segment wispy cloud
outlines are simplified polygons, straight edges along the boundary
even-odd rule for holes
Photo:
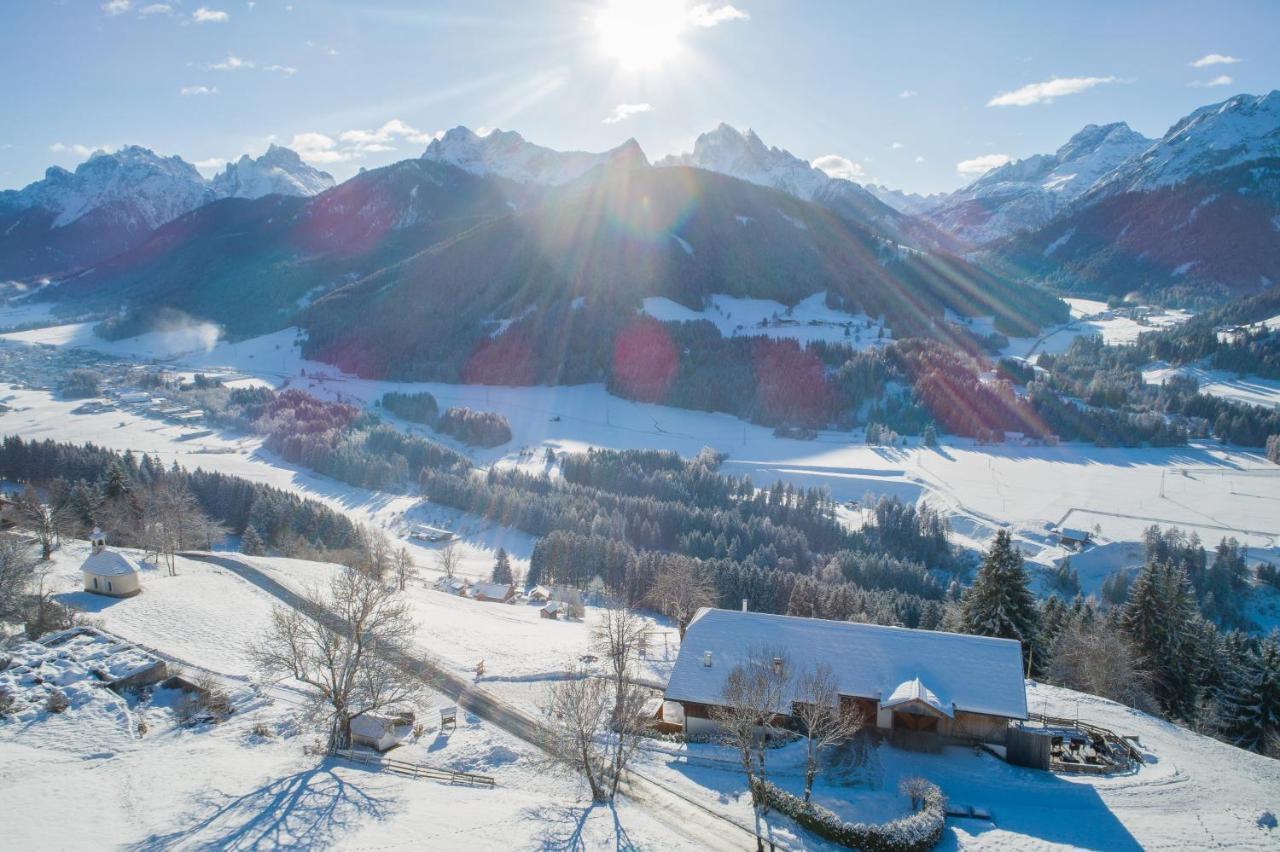
[[[967,177],[974,177],[984,174],[992,169],[997,168],[1008,163],[1012,159],[1007,155],[998,153],[983,155],[957,163],[957,173]]]
[[[1232,77],[1228,75],[1220,75],[1206,81],[1199,80],[1188,83],[1188,86],[1198,88],[1206,88],[1231,85],[1234,81]]]
[[[653,111],[654,107],[648,103],[637,103],[625,104],[617,104],[608,116],[603,119],[603,123],[608,124],[613,124],[621,122],[635,115]]]
[[[1056,98],[1076,94],[1101,85],[1121,82],[1120,78],[1113,76],[1103,77],[1063,77],[1026,85],[1014,90],[997,95],[988,102],[987,106],[1028,106],[1043,103],[1051,103]]]
[[[144,17],[158,15],[171,15],[173,11],[172,5],[165,3],[155,3],[143,7],[138,10],[138,15]]]
[[[82,158],[88,157],[96,151],[101,150],[105,150],[108,146],[91,146],[75,143],[69,144],[61,142],[56,142],[49,146],[50,152],[59,153],[70,153]]]
[[[901,92],[900,92],[898,97],[902,99],[908,99],[916,97],[919,93],[917,91],[910,89],[905,89]]]
[[[129,11],[132,5],[132,0],[109,0],[101,5],[101,9],[108,15],[114,16],[123,14]]]
[[[821,156],[812,161],[812,166],[833,178],[839,178],[853,181],[862,179],[865,175],[861,165],[845,157],[833,154]]]
[[[254,61],[245,59],[229,54],[226,59],[221,62],[211,64],[206,67],[212,70],[228,70],[251,69],[255,68],[256,64]]]
[[[1190,67],[1201,68],[1215,65],[1234,64],[1241,62],[1242,60],[1233,56],[1215,53],[1211,53],[1189,63]]]
[[[192,163],[197,169],[203,172],[217,172],[226,164],[226,160],[218,157],[206,158],[208,159],[197,160]]]
[[[393,151],[402,143],[423,145],[442,135],[442,130],[431,133],[420,130],[399,119],[392,119],[374,129],[354,129],[343,131],[334,136],[318,132],[297,133],[289,144],[303,159],[316,164],[329,164],[359,159],[371,154]]]
[[[903,143],[897,141],[891,142],[890,148],[894,150],[899,150],[905,147]]]
[[[216,86],[195,85],[191,86],[185,86],[180,88],[179,93],[182,96],[190,96],[209,95],[216,94],[218,90]]]
[[[924,156],[916,156],[914,160],[916,164],[922,164],[926,161]]]
[[[729,4],[714,7],[710,4],[700,4],[689,9],[687,16],[687,21],[691,26],[706,28],[737,20],[749,20],[750,14]]]
[[[254,69],[259,69],[265,72],[278,73],[288,76],[294,75],[297,71],[295,67],[276,64],[259,65],[256,61],[229,54],[225,60],[204,66],[209,70],[228,71]]]
[[[192,21],[198,24],[211,23],[225,23],[229,21],[229,16],[227,12],[220,10],[216,10],[205,7],[198,7],[192,15]]]

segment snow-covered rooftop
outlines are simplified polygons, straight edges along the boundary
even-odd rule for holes
[[[877,625],[704,608],[688,628],[666,692],[667,699],[712,704],[718,703],[725,678],[736,665],[746,662],[757,648],[771,655],[781,650],[792,675],[807,671],[822,662],[830,666],[842,695],[889,701],[911,690],[911,682],[919,680],[922,699],[950,715],[956,710],[1022,719],[1028,716],[1020,644],[1012,640]],[[791,701],[797,698],[793,679],[786,705],[777,709],[788,713]],[[707,651],[711,656],[711,666],[704,665]]]
[[[82,570],[89,574],[101,577],[122,576],[139,573],[139,566],[129,557],[116,551],[107,550],[91,554],[82,565]]]

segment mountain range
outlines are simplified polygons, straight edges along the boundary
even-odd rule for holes
[[[160,226],[188,212],[222,198],[258,198],[269,194],[314,195],[335,185],[332,176],[305,163],[294,151],[273,145],[257,160],[244,155],[211,181],[205,180],[195,167],[178,156],[162,157],[141,146],[126,146],[113,153],[97,151],[72,172],[56,166],[48,168],[44,179],[19,190],[0,191],[0,278],[15,279],[62,274],[92,264],[134,247]]]
[[[507,130],[481,135],[459,126],[433,141],[421,157],[360,173],[341,184],[277,145],[256,159],[245,156],[208,181],[187,162],[134,146],[95,155],[72,172],[56,168],[25,189],[0,193],[0,280],[54,279],[46,294],[80,310],[127,311],[119,332],[144,329],[149,313],[170,307],[221,323],[233,334],[253,334],[301,321],[311,333],[311,351],[377,374],[407,368],[419,375],[461,375],[466,352],[490,338],[484,327],[515,333],[555,317],[564,329],[589,318],[602,329],[606,310],[635,309],[644,297],[662,295],[696,309],[714,292],[793,302],[820,291],[834,304],[886,317],[897,334],[946,334],[945,311],[994,316],[998,329],[1023,335],[1064,315],[1052,292],[1218,299],[1259,291],[1280,280],[1280,91],[1262,97],[1243,95],[1195,111],[1154,141],[1119,123],[1084,127],[1055,152],[1003,165],[953,193],[922,197],[829,176],[801,158],[724,123],[697,138],[691,151],[651,162],[633,139],[605,152],[555,151]],[[414,338],[405,323],[432,332],[410,352],[388,345],[390,328]]]

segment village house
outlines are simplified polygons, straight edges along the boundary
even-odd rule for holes
[[[1082,550],[1091,542],[1091,534],[1087,531],[1070,528],[1064,528],[1059,531],[1058,536],[1059,542],[1065,547],[1078,551]]]
[[[96,527],[91,534],[91,552],[81,566],[85,592],[115,597],[126,597],[138,594],[141,590],[139,566],[134,560],[123,554],[107,548],[105,535]]]
[[[497,602],[505,603],[511,600],[515,595],[515,589],[514,584],[490,583],[476,583],[471,587],[473,598],[478,601]]]
[[[703,608],[688,627],[666,691],[662,723],[682,722],[686,734],[714,732],[711,710],[720,703],[726,679],[736,666],[760,661],[762,652],[784,681],[783,697],[775,711],[781,717],[792,717],[796,705],[806,700],[799,687],[800,677],[823,662],[831,668],[842,702],[860,709],[870,728],[916,740],[1005,743],[1010,722],[1028,718],[1020,643],[1013,640],[878,625]]]

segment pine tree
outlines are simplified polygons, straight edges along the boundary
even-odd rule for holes
[[[513,575],[508,555],[504,548],[500,548],[498,552],[491,576],[491,581],[495,583],[508,584],[513,582]]]
[[[1223,697],[1224,733],[1228,740],[1241,748],[1263,753],[1270,738],[1280,736],[1280,641],[1264,640],[1257,654],[1250,654],[1234,682],[1230,684]]]
[[[933,448],[938,446],[938,437],[936,429],[932,423],[925,426],[922,438],[922,442],[925,447]]]
[[[1176,718],[1189,719],[1193,717],[1200,690],[1199,682],[1203,667],[1201,618],[1187,573],[1184,569],[1168,563],[1149,562],[1131,586],[1129,599],[1122,617],[1122,623],[1143,658],[1145,665],[1154,675],[1156,697],[1165,713]]]
[[[245,530],[241,540],[241,552],[247,555],[259,555],[263,553],[265,548],[263,540],[255,527],[250,524]]]
[[[1022,555],[1014,546],[1009,531],[1000,530],[985,557],[973,585],[964,593],[961,604],[961,622],[965,632],[980,635],[1016,639],[1023,643],[1024,660],[1036,642],[1037,612],[1034,598],[1029,587],[1029,577],[1023,563]]]

